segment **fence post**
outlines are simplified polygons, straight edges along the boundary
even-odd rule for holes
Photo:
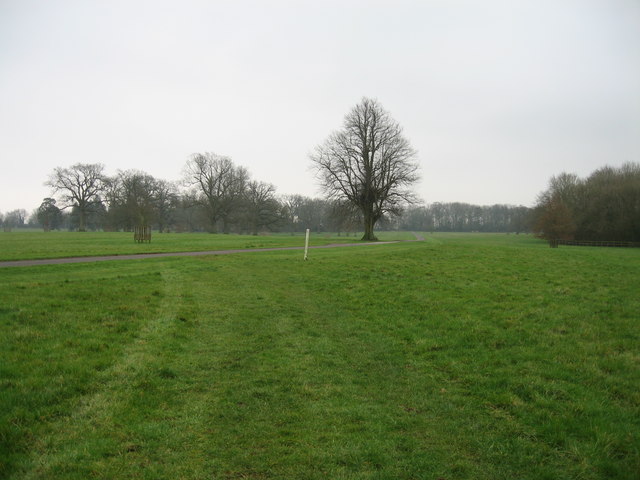
[[[304,260],[307,260],[308,258],[308,252],[309,240],[310,230],[306,228],[305,245],[304,256]]]

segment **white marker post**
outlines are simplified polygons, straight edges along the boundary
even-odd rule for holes
[[[304,256],[304,260],[307,260],[308,258],[308,252],[309,240],[310,230],[306,228],[305,247]]]

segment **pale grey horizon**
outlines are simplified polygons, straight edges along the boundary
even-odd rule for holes
[[[196,1],[3,0],[0,4],[0,213],[19,208],[33,210],[52,192],[43,184],[55,167],[83,163],[103,163],[110,175],[118,170],[137,169],[167,180],[178,180],[189,154],[206,151],[228,156],[249,170],[253,178],[275,184],[278,194],[320,195],[307,155],[333,131],[340,128],[344,115],[364,96],[377,99],[403,127],[407,137],[418,153],[422,178],[415,191],[427,203],[456,201],[484,205],[499,203],[532,206],[551,176],[567,171],[584,177],[599,167],[640,161],[640,2],[633,0],[571,0],[333,1]]]

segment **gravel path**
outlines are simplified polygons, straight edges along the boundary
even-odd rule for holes
[[[222,255],[242,253],[295,250],[304,250],[304,247],[274,247],[272,248],[242,249],[226,250],[183,252],[175,252],[121,255],[77,257],[58,258],[52,259],[28,260],[4,261],[0,262],[0,268],[7,267],[18,267],[48,265],[79,263],[85,263],[118,260],[129,260],[153,258],[216,255]],[[318,249],[344,247],[369,246],[399,243],[396,241],[388,241],[384,242],[358,243],[332,244],[320,246],[310,246],[309,249]]]

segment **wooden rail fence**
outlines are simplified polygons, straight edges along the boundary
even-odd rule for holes
[[[617,247],[640,248],[640,242],[609,241],[592,241],[570,240],[550,240],[550,247],[557,247],[558,245],[577,246],[586,246]]]

